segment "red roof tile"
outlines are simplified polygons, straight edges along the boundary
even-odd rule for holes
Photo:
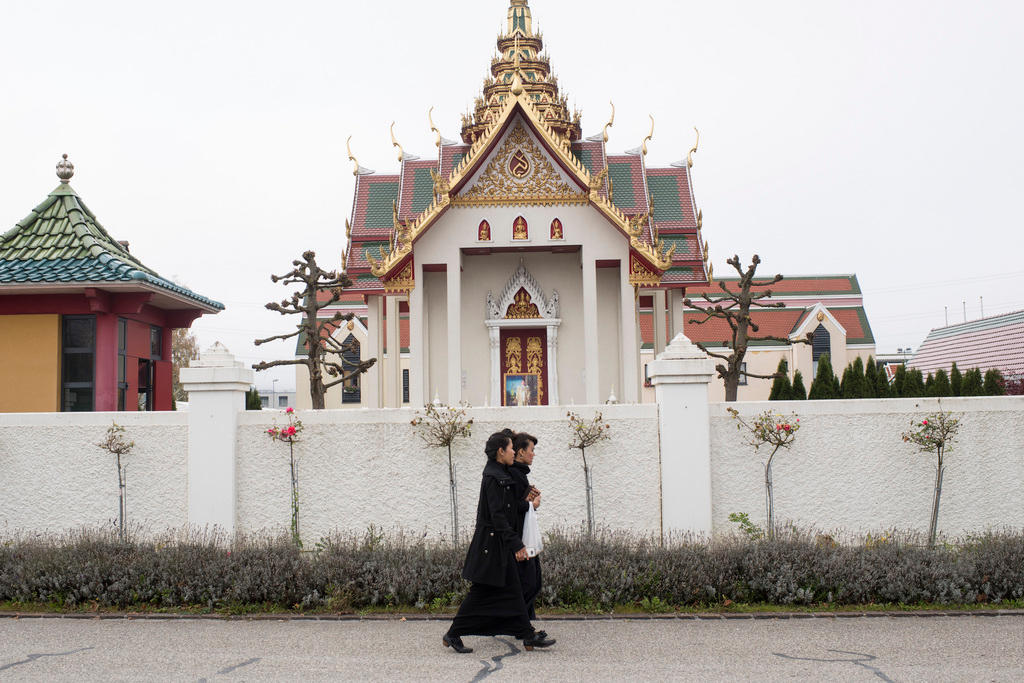
[[[429,205],[433,198],[433,181],[430,175],[430,171],[438,172],[438,162],[434,160],[403,161],[401,179],[401,195],[399,201],[399,219],[403,221],[411,220],[422,213]]]
[[[803,276],[787,277],[782,281],[768,287],[772,292],[774,296],[814,295],[819,296],[844,295],[860,295],[861,291],[855,275],[823,276]],[[734,292],[737,288],[738,278],[716,278],[715,282],[708,286],[688,288],[688,294],[696,297],[705,292],[712,294],[721,292],[718,282],[723,282]],[[774,277],[774,273],[766,273],[761,277],[757,277],[756,281],[766,281]]]

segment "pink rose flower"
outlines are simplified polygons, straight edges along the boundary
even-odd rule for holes
[[[286,410],[287,415],[288,414],[290,414],[294,413],[294,408],[290,407],[289,406]]]

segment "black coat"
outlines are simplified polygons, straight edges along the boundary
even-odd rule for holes
[[[501,587],[506,586],[508,563],[516,561],[514,555],[524,547],[519,533],[515,529],[518,512],[514,483],[507,467],[494,461],[489,461],[483,471],[475,532],[465,560],[462,577],[472,582]]]
[[[531,468],[524,463],[515,463],[507,468],[513,480],[513,491],[515,496],[517,513],[515,527],[517,534],[521,537],[523,532],[526,513],[531,504],[526,501],[527,495],[532,488],[528,479],[528,475]]]

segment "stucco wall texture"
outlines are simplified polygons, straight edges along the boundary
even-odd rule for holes
[[[935,476],[936,455],[920,453],[912,444],[903,442],[900,435],[938,407],[936,399],[897,399],[889,400],[807,401],[733,404],[746,419],[768,409],[788,415],[795,411],[802,421],[793,449],[779,452],[772,464],[776,521],[823,531],[870,532],[892,529],[928,531]],[[1024,397],[942,399],[942,409],[962,414],[962,427],[958,441],[946,457],[938,531],[953,536],[1006,526],[1024,528]],[[766,517],[763,465],[771,451],[753,452],[722,403],[711,404],[711,435],[713,526],[716,532],[735,526],[727,520],[731,512],[747,512],[754,522],[762,526]]]
[[[364,532],[370,525],[451,538],[447,451],[426,447],[411,424],[415,410],[330,411],[301,414],[305,429],[296,450],[299,463],[300,529],[306,545],[335,530]],[[469,411],[474,420],[472,437],[458,440],[452,452],[457,467],[460,532],[467,536],[472,533],[485,457],[482,450],[488,435],[505,427],[528,431],[539,439],[531,482],[543,492],[539,515],[542,528],[578,526],[586,521],[584,477],[580,455],[567,447],[571,437],[564,407],[537,407],[516,409],[482,408]],[[657,405],[574,407],[585,420],[601,409],[613,438],[588,450],[595,492],[595,515],[598,524],[657,534],[660,528],[660,491]],[[284,425],[288,419],[281,413],[253,412],[242,415],[238,438],[238,523],[241,531],[287,530],[290,518],[288,444],[272,442],[265,432],[272,424]]]
[[[94,445],[104,440],[107,428],[115,421],[127,429],[126,437],[135,442],[135,449],[122,460],[127,464],[127,516],[129,523],[154,534],[183,527],[187,519],[187,413],[122,413],[0,414],[0,530],[7,532],[61,532],[75,527],[115,528],[118,512],[118,480],[114,456]]]

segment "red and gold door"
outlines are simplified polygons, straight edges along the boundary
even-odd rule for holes
[[[536,329],[503,329],[501,333],[502,405],[506,406],[527,405],[548,405],[547,356],[547,346],[546,331],[543,327]]]

